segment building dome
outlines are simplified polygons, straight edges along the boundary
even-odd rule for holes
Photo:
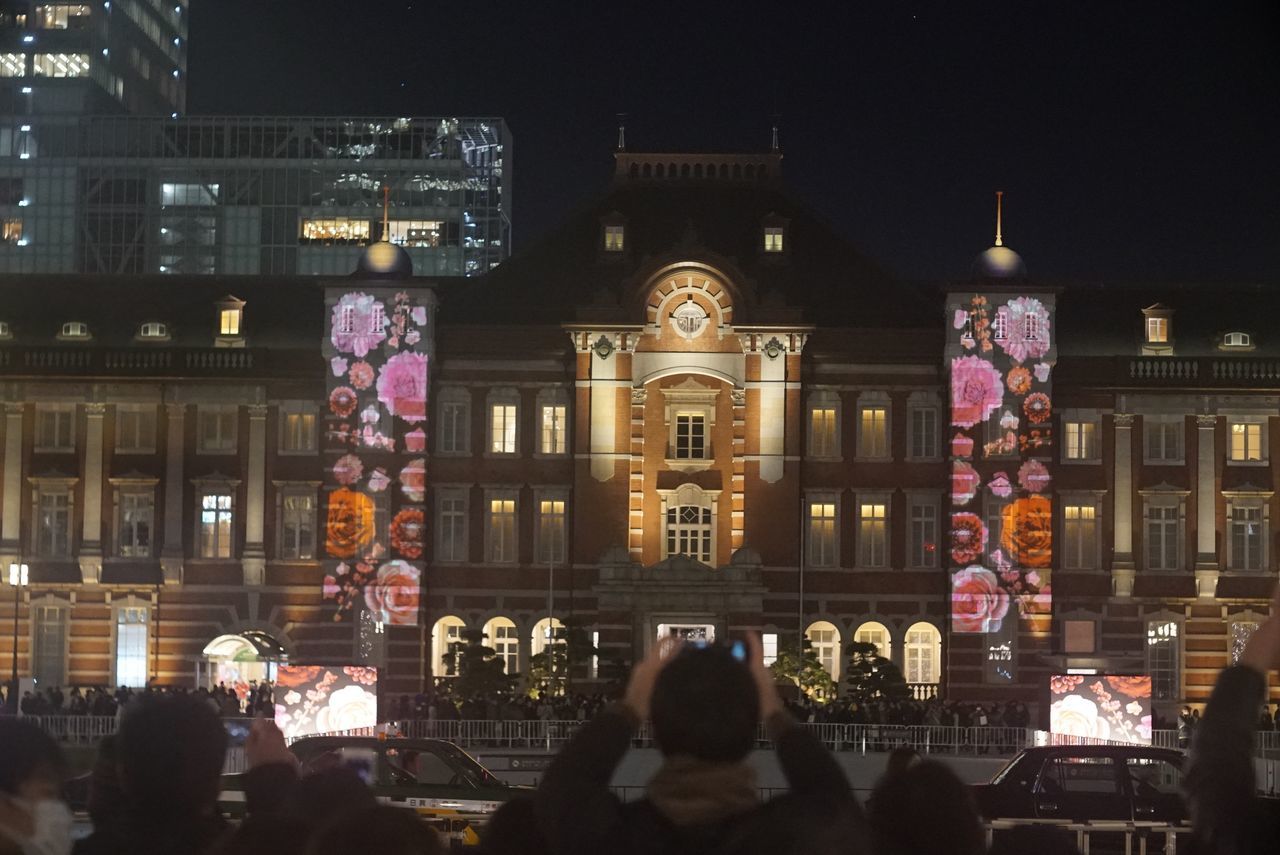
[[[369,245],[361,256],[357,266],[356,275],[367,278],[393,278],[412,277],[413,267],[409,254],[401,247],[385,241],[379,241]]]
[[[1000,245],[991,247],[979,255],[975,260],[972,271],[975,278],[989,278],[993,279],[1014,278],[1026,278],[1026,266],[1019,254],[1007,247]]]

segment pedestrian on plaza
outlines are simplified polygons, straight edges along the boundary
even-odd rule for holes
[[[72,812],[62,799],[61,791],[66,772],[65,758],[55,741],[35,725],[12,718],[0,718],[0,855],[68,855],[71,850]]]

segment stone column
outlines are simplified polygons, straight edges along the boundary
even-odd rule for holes
[[[1219,573],[1217,548],[1216,511],[1217,500],[1216,479],[1216,464],[1217,460],[1216,439],[1217,415],[1201,414],[1196,416],[1197,432],[1197,480],[1196,487],[1197,509],[1197,550],[1195,566],[1196,587],[1199,598],[1211,599],[1215,596]]]
[[[1113,498],[1114,549],[1111,571],[1113,596],[1124,598],[1131,597],[1136,570],[1133,552],[1132,523],[1132,431],[1134,415],[1117,413],[1114,416],[1114,475]]]
[[[102,524],[102,506],[104,422],[106,405],[102,403],[87,403],[86,408],[85,459],[84,466],[84,499],[82,533],[79,555],[79,564],[83,584],[97,584],[101,579],[103,553],[101,540]]]
[[[785,454],[786,406],[786,371],[787,349],[773,338],[760,355],[760,385],[759,440],[760,478],[768,483],[775,483],[783,477]]]
[[[8,402],[4,404],[5,424],[4,467],[4,486],[2,514],[0,525],[0,569],[7,580],[7,567],[9,562],[18,560],[20,548],[20,529],[23,487],[23,421],[25,406],[22,402]]]
[[[165,445],[165,492],[163,542],[161,560],[165,584],[180,584],[182,580],[184,553],[183,518],[185,491],[184,471],[185,451],[185,403],[167,403],[165,407],[167,426]]]
[[[260,586],[264,583],[266,556],[264,544],[265,518],[266,432],[268,405],[256,404],[248,407],[249,417],[248,478],[246,489],[245,516],[246,522],[246,541],[242,557],[243,579],[246,586]]]
[[[591,352],[590,375],[590,433],[591,475],[598,481],[609,481],[615,474],[617,456],[616,449],[616,425],[618,405],[617,355],[606,334],[600,336],[605,343],[594,346]]]

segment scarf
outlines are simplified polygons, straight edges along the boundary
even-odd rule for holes
[[[760,803],[755,770],[744,762],[728,763],[709,761],[686,755],[666,757],[662,766],[650,781],[647,788],[648,799],[658,811],[678,827],[713,824],[752,809]]]

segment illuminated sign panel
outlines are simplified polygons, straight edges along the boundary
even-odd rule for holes
[[[1152,738],[1151,700],[1152,684],[1150,676],[1092,675],[1056,675],[1050,678],[1050,734],[1060,737],[1109,740],[1150,745]]]
[[[275,720],[287,739],[322,733],[344,732],[360,728],[374,727],[377,723],[377,669],[359,666],[281,665],[278,669],[275,690]]]

